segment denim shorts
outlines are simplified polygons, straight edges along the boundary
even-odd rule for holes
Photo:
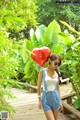
[[[50,110],[59,110],[60,108],[60,97],[57,91],[46,91],[48,92],[43,91],[42,96],[42,105],[44,112],[46,112]]]

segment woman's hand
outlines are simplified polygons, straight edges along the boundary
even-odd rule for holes
[[[63,110],[63,106],[61,102],[60,104],[60,110],[62,113]]]
[[[41,109],[42,109],[42,101],[40,100],[38,104],[38,108]]]

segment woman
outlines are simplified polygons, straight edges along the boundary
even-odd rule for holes
[[[53,54],[50,56],[49,63],[49,64],[47,68],[42,68],[42,71],[41,69],[38,75],[38,84],[37,82],[38,88],[38,97],[39,101],[38,106],[40,110],[43,106],[43,108],[44,112],[47,119],[48,120],[57,120],[58,115],[58,111],[61,110],[62,112],[63,107],[62,107],[60,98],[59,85],[59,78],[57,73],[56,70],[61,63],[61,59],[59,55],[55,54]],[[41,97],[41,95],[41,83],[43,83],[43,92]]]

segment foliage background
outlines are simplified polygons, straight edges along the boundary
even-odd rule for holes
[[[8,101],[6,101],[6,99],[13,98],[12,94],[9,93],[6,88],[12,86],[10,85],[19,86],[16,83],[19,77],[19,74],[23,72],[22,63],[22,58],[20,52],[21,46],[24,41],[23,40],[24,37],[23,30],[29,26],[35,26],[37,24],[36,19],[35,13],[37,12],[37,7],[34,0],[24,0],[26,1],[20,0],[5,0],[1,0],[0,3],[0,104],[0,110],[3,111],[9,111],[10,113],[14,112],[14,110]],[[27,35],[27,30],[26,33]]]
[[[57,5],[55,0],[24,0],[26,1],[20,0],[1,0],[0,3],[0,97],[0,102],[1,102],[0,106],[0,110],[5,110],[10,112],[10,113],[14,112],[14,110],[6,100],[6,98],[13,98],[12,93],[11,94],[7,91],[6,87],[14,86],[21,87],[16,84],[17,81],[32,83],[30,84],[36,85],[37,81],[37,75],[40,69],[40,67],[30,58],[30,54],[29,53],[34,47],[38,47],[47,46],[53,51],[51,52],[56,52],[62,56],[63,62],[61,70],[62,73],[64,78],[69,76],[70,77],[71,76],[73,86],[75,91],[76,91],[78,98],[80,98],[80,93],[78,92],[80,88],[80,59],[79,55],[80,55],[80,32],[76,32],[80,30],[80,16],[79,18],[80,10],[80,6],[78,5],[70,4],[72,5]],[[66,21],[69,25],[65,23],[61,24],[60,20],[62,20]],[[66,75],[65,77],[65,75],[63,71],[65,71]],[[65,24],[68,28],[64,27]],[[73,28],[69,26],[73,26],[75,28]],[[67,71],[70,70],[70,72]]]
[[[73,3],[69,4],[71,3],[66,3],[67,1],[67,0],[65,2],[64,1],[64,0],[63,1],[62,3],[58,3],[55,1],[59,1],[57,0],[39,0],[38,5],[38,10],[37,17],[38,15],[37,20],[38,20],[40,24],[44,24],[47,25],[54,19],[58,21],[58,23],[60,19],[61,20],[66,21],[69,25],[73,26],[76,30],[80,30],[80,19],[79,15],[80,17],[80,11],[79,13],[80,9],[80,4]],[[63,2],[65,3],[63,5]],[[64,27],[65,26],[61,27],[64,28]],[[69,0],[68,1],[69,2]]]

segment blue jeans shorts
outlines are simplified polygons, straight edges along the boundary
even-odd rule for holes
[[[42,96],[42,105],[44,112],[46,112],[50,110],[59,110],[60,108],[60,97],[57,91],[46,91],[48,92],[43,91]]]

